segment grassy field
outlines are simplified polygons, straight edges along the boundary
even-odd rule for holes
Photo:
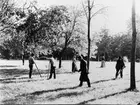
[[[53,79],[47,80],[49,70],[47,69],[48,61],[36,61],[37,64],[40,72],[41,72],[42,77],[40,77],[35,67],[33,72],[32,79],[28,79],[29,70],[28,65],[28,61],[25,61],[25,65],[23,66],[21,61],[17,60],[0,60],[0,95],[1,93],[0,102],[2,104],[136,104],[140,103],[140,91],[134,92],[126,90],[130,87],[130,63],[126,63],[126,67],[124,70],[124,75],[123,79],[117,78],[119,79],[114,80],[115,74],[115,66],[116,62],[106,62],[106,67],[104,68],[100,68],[100,62],[91,62],[90,65],[90,72],[89,76],[91,84],[91,85],[90,89],[85,82],[82,87],[78,87],[79,83],[79,79],[80,73],[76,72],[77,73],[72,73],[71,70],[71,61],[63,61],[62,64],[63,67],[61,69],[57,69],[56,79]],[[139,91],[140,89],[140,63],[136,63],[136,86]],[[79,62],[77,62],[78,67],[79,69]],[[57,63],[57,68],[58,66],[58,61]]]

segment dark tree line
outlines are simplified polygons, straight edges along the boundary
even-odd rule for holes
[[[131,60],[131,51],[132,47],[131,49],[132,43],[132,37],[131,33],[127,32],[129,33],[122,33],[114,35],[109,35],[109,33],[107,29],[103,29],[98,35],[100,36],[100,38],[96,43],[97,46],[96,53],[97,51],[96,55],[97,59],[101,57],[101,56],[105,56],[105,59],[108,61],[112,61],[117,60],[115,59],[119,56],[127,56],[130,62]],[[136,61],[140,61],[140,36],[137,37],[136,46]]]

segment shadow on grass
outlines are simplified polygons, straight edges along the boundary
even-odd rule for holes
[[[28,82],[43,81],[46,79],[47,79],[48,75],[50,74],[47,74],[47,76],[43,76],[39,78],[35,78],[29,79],[29,77],[24,77],[20,77],[21,75],[26,75],[29,73],[25,70],[24,72],[24,70],[19,72],[19,69],[17,70],[14,69],[14,72],[18,73],[11,76],[14,76],[12,78],[8,78],[0,79],[1,84],[2,83],[6,83],[4,84],[9,83],[17,83]],[[112,80],[116,80],[114,78],[110,78],[112,79],[102,80],[96,81],[91,83],[91,84],[95,84],[103,82],[111,81]],[[32,77],[36,75],[39,75],[38,72],[34,72],[36,73],[33,73]],[[11,72],[13,71],[11,69],[9,70],[8,69],[8,74],[7,74],[9,76],[9,71]],[[21,78],[15,78],[18,77],[19,77]],[[40,73],[43,74],[43,72]],[[6,70],[4,71],[6,72]],[[5,74],[6,75],[6,73],[3,74]],[[20,73],[22,74],[19,74]]]
[[[56,97],[51,97],[47,99],[50,101],[54,101],[60,98],[65,97],[72,97],[76,96],[81,95],[84,93],[82,92],[68,92],[66,93],[61,93],[55,96]]]
[[[97,100],[107,98],[112,96],[119,95],[125,93],[126,93],[130,90],[128,89],[123,90],[125,91],[118,92],[111,94],[109,94],[99,98],[96,98],[88,100],[78,103],[76,104],[87,104],[88,102],[92,102]]]
[[[48,90],[37,91],[29,94],[23,94],[23,96],[28,95],[39,95],[50,92],[55,92],[64,90],[69,89],[75,89],[79,87],[77,86],[73,86],[75,87],[64,88],[60,88]]]
[[[0,69],[0,78],[1,76],[0,82],[5,83],[15,83],[28,82],[33,81],[44,80],[45,78],[43,79],[42,78],[37,80],[38,79],[32,79],[28,80],[29,78],[28,79],[29,71],[28,69],[24,69],[20,68],[22,69],[18,68],[11,68],[9,69]],[[47,78],[49,75],[50,71],[48,70],[39,70],[39,72],[38,71],[37,69],[33,69],[32,73],[32,77],[34,77],[34,75],[39,75],[40,77],[39,73],[40,72],[42,75],[47,75],[45,76],[46,78],[47,80]],[[71,72],[65,71],[61,71],[61,69],[57,69],[59,70],[56,70],[56,75],[63,74],[74,74]],[[22,77],[20,76],[25,76],[25,75],[28,77]]]
[[[37,103],[38,99],[40,101],[46,100],[50,101],[54,101],[63,97],[72,97],[72,98],[76,96],[77,97],[78,95],[82,95],[82,94],[90,92],[94,90],[96,91],[95,88],[91,87],[92,88],[88,88],[84,91],[79,91],[81,92],[76,91],[70,92],[69,90],[71,90],[77,89],[78,87],[79,86],[75,86],[73,87],[59,88],[55,89],[47,90],[36,91],[32,93],[27,93],[20,95],[16,96],[15,99],[4,100],[3,103],[7,104],[8,103],[15,103],[13,104],[17,103],[16,104],[20,103],[21,99],[24,103],[27,103],[32,102],[32,103],[36,101]],[[117,94],[121,94],[127,92],[127,90],[124,91],[111,94],[98,98],[99,99],[101,99],[116,95]],[[111,79],[96,81],[90,84],[95,84],[97,83],[110,81],[115,79],[113,78]],[[78,103],[79,104],[85,104],[89,102],[97,100],[97,98],[93,99],[92,99]],[[54,91],[55,93],[58,92],[58,94],[57,95],[53,95],[51,94],[48,96],[47,97],[47,93],[53,93]],[[67,92],[63,92],[64,90],[68,90],[68,91]],[[41,96],[42,94],[43,96],[42,98]],[[44,96],[45,94],[45,98]],[[41,99],[39,98],[41,97]]]
[[[40,91],[29,94],[25,94],[20,96],[16,96],[16,99],[12,99],[3,101],[4,104],[12,103],[17,104],[21,100],[27,104],[30,102],[41,101],[45,100],[52,101],[52,102],[63,97],[71,97],[69,98],[77,97],[79,95],[83,95],[81,94],[87,93],[93,90],[97,91],[94,89],[96,88],[87,88],[87,89],[86,91],[82,91],[78,92],[77,91],[71,92],[62,92],[57,94],[59,95],[54,96],[56,95],[52,95],[52,94],[47,96],[46,94],[45,98],[43,94],[43,97],[40,97],[40,95],[48,92],[55,92],[68,89],[76,89],[77,87],[76,85],[75,87],[63,88],[53,89],[55,90]],[[117,95],[123,94],[128,92],[130,90],[126,89],[123,91],[114,93],[103,96],[98,98],[99,97],[92,99],[90,99],[76,104],[87,104],[87,103],[102,99],[110,97]]]
[[[77,92],[76,90],[72,92],[68,91],[61,92],[59,91],[68,90],[66,89],[72,90],[77,88],[80,86],[73,86],[75,87],[60,88],[48,90],[37,91],[32,93],[19,95],[14,98],[16,99],[3,100],[3,103],[6,104],[12,103],[15,104],[20,104],[18,103],[23,104],[20,102],[24,102],[24,104],[28,104],[28,103],[32,102],[32,105],[36,100],[36,102],[40,102],[44,100],[53,101],[54,101],[60,98],[65,97],[77,97],[79,95],[83,95],[81,94],[87,93],[93,90],[95,90],[95,88],[88,88],[84,91]],[[54,91],[55,93],[56,94],[57,91],[59,93],[56,95],[52,95]],[[50,93],[51,91],[52,93],[52,94],[49,94],[49,95],[46,93]],[[44,95],[45,93],[45,97]],[[44,96],[41,96],[42,95]]]
[[[10,67],[17,67],[19,66],[13,65],[0,65],[1,68]]]
[[[103,82],[107,82],[113,80],[117,80],[114,78],[110,78],[112,79],[101,80],[93,82],[90,84],[95,84]]]
[[[37,91],[32,93],[19,95],[14,98],[16,99],[3,100],[3,103],[6,104],[12,103],[15,104],[19,104],[20,100],[22,100],[20,104],[22,104],[24,101],[25,104],[29,104],[27,103],[32,102],[32,105],[34,101],[35,102],[38,98],[40,95],[51,92],[56,92],[68,89],[75,89],[79,87],[77,86],[73,86],[75,87],[64,88],[60,88],[48,90]],[[46,101],[47,100],[54,100],[53,95],[49,95],[49,96],[44,97]],[[71,93],[66,94],[68,93],[65,93],[65,96],[69,96],[67,95]],[[72,93],[74,96],[74,94],[77,95],[76,93]],[[63,94],[59,95],[59,97],[63,96],[61,95]],[[40,100],[44,100],[43,98]]]
[[[0,78],[1,76],[0,82],[5,83],[17,83],[24,82],[37,81],[37,78],[36,80],[34,79],[29,79],[28,74],[29,76],[29,70],[27,69],[21,69],[14,68],[10,69],[0,69]],[[34,77],[34,75],[39,75],[38,71],[34,69],[32,73],[32,77]],[[43,71],[41,71],[40,69],[40,73],[42,74],[46,74],[46,71],[41,70]],[[28,77],[21,77],[23,76],[27,75],[26,76]],[[43,80],[45,79],[40,78]]]
[[[101,70],[105,68],[106,67],[99,67],[101,66],[95,68],[103,68],[99,70]]]
[[[84,91],[79,91],[81,92],[76,91],[72,92],[68,92],[64,93],[65,92],[60,93],[57,95],[53,97],[48,98],[49,101],[54,101],[58,99],[63,97],[67,97],[71,98],[75,96],[77,96],[75,97],[85,94],[83,93],[88,93],[96,89],[94,88],[88,88]],[[66,88],[69,89],[74,89],[72,88]]]
[[[75,89],[79,87],[77,86],[73,87],[65,88],[60,88],[53,90],[54,89],[50,90],[46,90],[38,91],[28,94],[23,94],[26,95],[39,95],[49,92],[55,92],[64,90],[69,89]],[[115,79],[113,77],[112,79],[102,80],[97,81],[90,83],[92,84],[96,84],[101,82],[105,82],[110,81]]]
[[[45,80],[45,78],[35,79],[31,79],[28,77],[25,77],[21,78],[18,80],[14,78],[14,80],[7,80],[9,81],[5,80],[0,80],[0,82],[5,84],[12,83],[19,83],[30,82],[43,81]],[[47,79],[47,78],[46,77],[46,79]],[[21,79],[23,80],[20,80]]]
[[[6,77],[6,78],[10,76],[16,77],[20,77],[20,76],[29,74],[29,69],[24,69],[20,68],[16,69],[18,68],[13,68],[11,69],[0,69],[0,76]],[[49,71],[41,70],[40,69],[39,71],[41,74],[45,74],[49,73]],[[38,70],[34,69],[33,68],[32,75],[37,74],[38,74],[38,71]]]
[[[13,68],[11,69],[1,69],[0,72],[0,76],[6,78],[11,77],[15,77],[16,76],[17,77],[28,74],[29,71],[25,69],[21,69]]]

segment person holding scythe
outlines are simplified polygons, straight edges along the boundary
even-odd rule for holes
[[[29,78],[31,78],[33,69],[33,65],[35,64],[34,58],[34,54],[32,53],[29,58]]]
[[[52,54],[51,56],[50,54],[50,58],[47,60],[49,60],[50,70],[50,75],[48,79],[48,80],[52,78],[52,75],[54,75],[54,79],[56,79],[56,75],[55,71],[56,67],[55,65],[55,61]]]

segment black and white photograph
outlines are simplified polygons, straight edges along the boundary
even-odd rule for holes
[[[140,0],[0,0],[0,104],[9,104],[13,105],[18,104],[100,104],[121,104],[140,105]]]

